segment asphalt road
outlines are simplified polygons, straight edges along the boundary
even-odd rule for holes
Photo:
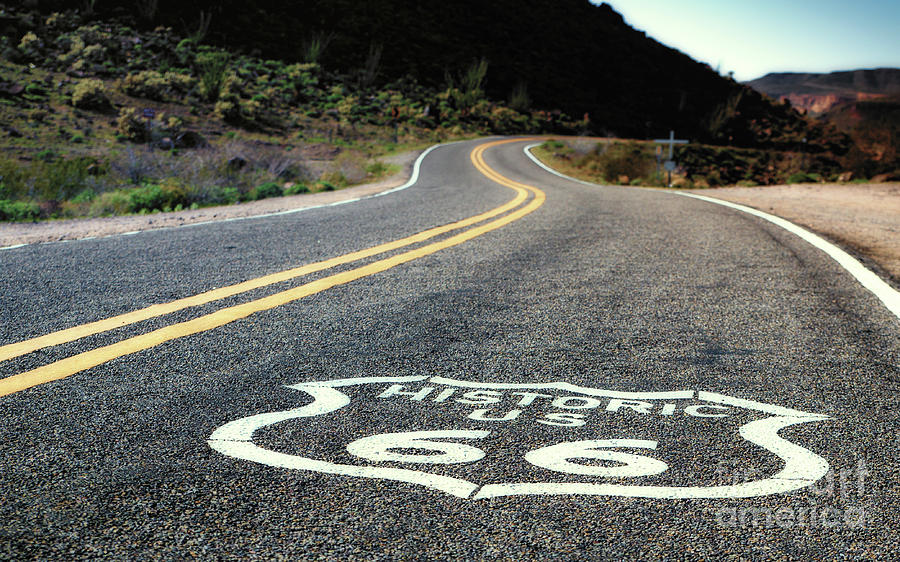
[[[524,156],[524,141],[489,146],[477,167],[471,153],[482,141],[441,146],[425,156],[416,185],[385,196],[288,215],[65,243],[29,246],[0,252],[0,370],[0,499],[0,559],[139,558],[534,558],[661,557],[683,559],[718,557],[887,559],[895,556],[900,534],[900,467],[897,460],[900,375],[900,321],[833,260],[789,232],[756,217],[710,203],[647,189],[587,186],[550,175]],[[13,353],[9,345],[410,237],[443,225],[451,226],[404,245],[275,282],[75,339]],[[496,215],[454,225],[496,208]]]

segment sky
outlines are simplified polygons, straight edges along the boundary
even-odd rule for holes
[[[605,0],[633,27],[662,43],[709,65],[723,75],[733,72],[736,80],[745,81],[760,77],[770,72],[824,72],[885,67],[900,68],[900,0]],[[602,0],[590,0],[598,5]]]

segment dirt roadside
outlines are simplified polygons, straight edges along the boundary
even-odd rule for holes
[[[75,219],[28,223],[0,223],[0,248],[11,246],[108,236],[145,230],[169,228],[211,221],[249,217],[330,204],[376,194],[404,184],[411,175],[414,162],[422,151],[411,151],[381,159],[385,163],[398,165],[401,169],[395,174],[378,182],[334,191],[274,198],[232,205],[212,207],[174,212],[87,219]]]
[[[889,277],[894,286],[900,286],[900,183],[881,183],[877,184],[803,184],[756,187],[735,187],[689,190],[694,193],[745,205],[786,219],[821,235],[854,254],[884,277]]]

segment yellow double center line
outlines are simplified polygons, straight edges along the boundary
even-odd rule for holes
[[[175,324],[89,351],[16,375],[0,379],[0,397],[44,383],[64,378],[120,357],[148,349],[168,341],[211,330],[261,311],[268,310],[435,253],[500,228],[534,211],[544,203],[545,195],[540,189],[505,178],[485,164],[483,155],[486,150],[498,145],[517,141],[513,139],[481,144],[471,152],[470,158],[475,168],[490,179],[515,191],[517,196],[505,204],[484,213],[446,225],[426,230],[414,235],[323,261],[283,271],[163,304],[156,305],[121,315],[71,328],[28,340],[0,347],[0,362],[43,348],[61,344],[224,298],[413,245],[456,230],[478,225],[449,237],[351,270],[335,274],[243,304],[227,307],[191,320]],[[524,206],[519,206],[533,194],[533,198]],[[498,216],[490,222],[478,224]]]

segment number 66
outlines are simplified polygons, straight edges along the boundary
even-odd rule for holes
[[[604,439],[564,442],[530,451],[523,458],[533,465],[560,473],[606,477],[635,477],[656,475],[668,469],[668,465],[656,459],[640,455],[607,450],[611,448],[629,448],[656,449],[657,441],[634,439]],[[396,462],[432,464],[455,464],[475,462],[483,458],[486,453],[477,447],[465,444],[432,440],[437,439],[482,439],[489,435],[490,431],[462,430],[445,431],[421,431],[380,434],[358,439],[347,445],[347,451],[356,456],[375,462],[391,461]],[[617,466],[604,466],[574,463],[569,459],[586,459],[622,463]],[[423,453],[418,451],[432,451],[432,453]]]

